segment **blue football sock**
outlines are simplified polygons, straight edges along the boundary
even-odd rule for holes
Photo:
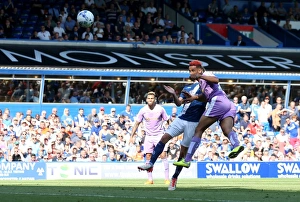
[[[173,174],[172,178],[176,178],[177,179],[183,168],[182,166],[176,166],[176,169],[174,175]]]
[[[165,144],[163,142],[159,141],[159,142],[154,149],[154,150],[151,157],[150,162],[153,166],[154,165],[157,159],[163,151],[163,150],[165,146]]]

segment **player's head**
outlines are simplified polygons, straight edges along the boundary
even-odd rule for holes
[[[151,91],[147,93],[147,96],[146,101],[148,105],[153,105],[155,102],[156,97],[155,92]]]
[[[198,60],[193,60],[189,63],[189,67],[190,79],[193,81],[197,80],[200,76],[201,75],[205,72],[205,68],[203,67],[202,66],[201,62]]]

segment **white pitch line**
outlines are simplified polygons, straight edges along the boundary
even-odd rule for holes
[[[212,199],[214,200],[206,199],[201,199],[183,198],[174,198],[156,197],[142,197],[124,196],[116,196],[110,195],[92,194],[71,194],[65,193],[67,194],[60,193],[62,194],[56,193],[24,193],[18,192],[20,193],[10,192],[0,192],[0,194],[22,195],[28,195],[47,196],[69,196],[88,197],[93,197],[112,198],[119,198],[138,199],[153,199],[162,200],[183,201],[181,200],[188,201],[200,201],[219,202],[258,202],[256,201],[252,201],[228,200],[224,200]]]

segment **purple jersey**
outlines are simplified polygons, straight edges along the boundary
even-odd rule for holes
[[[226,96],[225,92],[223,91],[221,87],[218,83],[213,83],[205,81],[207,80],[201,79],[200,79],[199,83],[202,91],[206,97],[209,103],[213,97],[216,96],[220,95],[224,96],[224,95]],[[215,76],[214,74],[206,72],[205,73],[204,71],[203,76]]]
[[[140,122],[144,121],[143,122],[146,134],[146,135],[153,136],[161,135],[165,132],[164,131],[163,125],[164,121],[168,120],[168,117],[166,112],[164,108],[159,105],[156,104],[153,110],[150,109],[148,105],[147,105],[140,109],[140,110],[137,116],[137,121]]]

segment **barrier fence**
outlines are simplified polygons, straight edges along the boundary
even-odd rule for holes
[[[112,163],[90,162],[19,162],[0,163],[0,180],[48,180],[71,179],[145,179],[146,175],[146,172],[138,172],[137,167],[140,163]],[[192,163],[191,167],[182,171],[180,178],[300,178],[300,162],[294,162],[289,162],[202,162]],[[162,163],[156,163],[153,175],[154,179],[164,179],[164,167]],[[176,167],[170,163],[170,177]]]

